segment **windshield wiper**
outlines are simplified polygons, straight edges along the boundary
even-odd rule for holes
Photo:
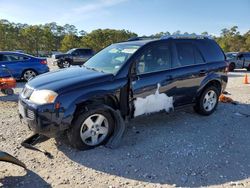
[[[102,70],[99,70],[95,68],[91,67],[88,67],[84,65],[82,66],[90,70],[93,70],[99,72],[106,73]]]

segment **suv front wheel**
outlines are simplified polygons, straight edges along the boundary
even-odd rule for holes
[[[208,115],[212,114],[215,110],[218,104],[219,94],[219,90],[214,86],[210,86],[205,89],[204,90],[198,99],[196,105],[194,106],[194,110],[198,113],[202,115]]]
[[[76,118],[73,124],[71,129],[69,129],[67,133],[70,144],[74,147],[80,150],[84,150],[93,148],[100,145],[105,144],[108,140],[113,132],[114,128],[114,122],[113,118],[109,112],[101,108],[94,108],[89,111],[80,113]]]

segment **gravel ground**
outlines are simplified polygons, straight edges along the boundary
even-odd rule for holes
[[[69,146],[63,137],[56,139],[51,139],[38,145],[39,147],[48,151],[53,155],[54,159],[49,159],[42,153],[25,149],[19,143],[32,134],[26,126],[21,124],[17,115],[17,95],[11,97],[0,96],[0,149],[17,157],[27,165],[28,171],[14,165],[0,162],[0,186],[7,187],[102,187],[198,187],[202,186],[221,187],[227,187],[231,186],[238,187],[250,187],[250,116],[250,85],[241,84],[245,71],[230,73],[227,91],[232,95],[228,95],[240,104],[236,105],[220,103],[215,113],[207,117],[198,115],[191,109],[187,109],[166,115],[163,113],[135,119],[129,123],[121,145],[118,149],[109,149],[102,146],[92,150],[84,151],[77,151]],[[18,82],[17,94],[24,84]]]

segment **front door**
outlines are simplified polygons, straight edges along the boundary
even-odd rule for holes
[[[161,110],[170,111],[173,107],[173,96],[168,96],[168,91],[172,90],[171,79],[171,70],[170,72],[171,64],[171,48],[170,44],[165,41],[158,41],[144,48],[139,54],[134,61],[135,71],[136,72],[134,76],[132,76],[131,88],[132,92],[132,97],[130,100],[134,112],[133,115],[134,117],[145,114],[161,111]]]

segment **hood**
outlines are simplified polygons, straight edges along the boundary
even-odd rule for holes
[[[92,70],[86,68],[76,67],[72,67],[74,68],[69,68],[63,69],[56,71],[43,74],[38,76],[27,83],[29,86],[35,89],[41,90],[42,89],[46,89],[54,91],[58,93],[64,92],[68,90],[72,90],[74,88],[84,87],[90,85],[100,83],[111,80],[114,76],[111,74],[105,73]]]

